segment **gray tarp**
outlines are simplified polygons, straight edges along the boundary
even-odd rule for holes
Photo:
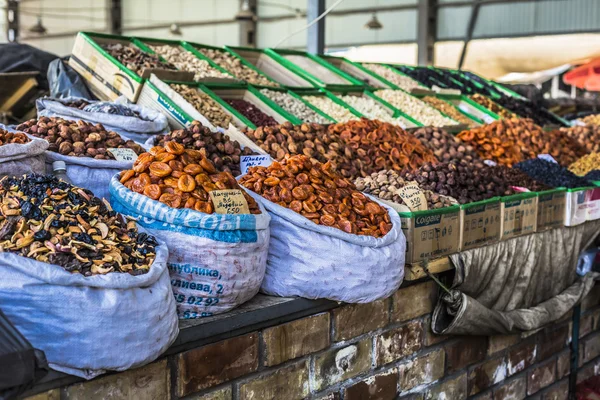
[[[569,228],[556,229],[541,233],[519,237],[514,239],[456,254],[449,257],[456,268],[451,294],[442,292],[432,318],[432,330],[438,334],[457,334],[480,335],[508,334],[536,329],[561,318],[590,291],[598,274],[592,272],[582,277],[577,277],[576,268],[579,254],[595,240],[600,231],[600,220]]]

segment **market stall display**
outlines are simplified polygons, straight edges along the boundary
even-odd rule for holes
[[[409,115],[426,126],[431,126],[442,127],[455,125],[459,124],[455,121],[442,115],[439,111],[420,100],[400,90],[395,90],[386,89],[382,90],[377,90],[375,94],[395,107]]]
[[[569,124],[559,118],[555,115],[551,113],[546,109],[528,100],[518,98],[504,95],[495,100],[499,105],[508,110],[521,117],[534,120],[537,125],[544,126],[548,125],[557,126],[569,126]]]
[[[569,165],[568,170],[579,176],[585,176],[589,173],[596,170],[600,170],[600,153],[595,152],[586,155]]]
[[[354,95],[350,93],[348,94],[339,96],[341,100],[348,104],[358,111],[367,118],[384,122],[386,122],[404,127],[404,121],[400,118],[394,118],[393,111],[387,109],[382,105],[370,97],[361,95]]]
[[[145,69],[157,69],[178,70],[175,66],[167,62],[161,60],[158,55],[145,53],[140,49],[132,44],[113,43],[101,45],[103,49],[129,69],[133,71],[140,76],[142,76]]]
[[[171,84],[170,87],[172,89],[182,96],[185,100],[216,127],[227,128],[233,120],[231,115],[224,110],[222,106],[213,99],[207,94],[194,87],[181,84]]]
[[[568,128],[560,128],[559,130],[560,134],[564,134],[573,139],[581,146],[589,152],[600,152],[600,126],[590,125],[589,124],[585,126],[575,126]]]
[[[44,153],[48,147],[48,143],[43,140],[35,138],[30,138],[24,133],[6,129],[3,125],[0,125],[0,177],[8,175],[15,176],[31,173],[39,173],[44,174],[46,169]]]
[[[537,192],[544,191],[552,189],[552,187],[537,181],[528,176],[526,173],[516,168],[511,168],[506,166],[498,165],[492,167],[492,173],[501,178],[504,183],[516,191],[522,188]]]
[[[581,119],[581,122],[585,124],[586,125],[600,126],[600,114],[591,114]]]
[[[516,164],[515,167],[521,170],[537,181],[552,187],[579,188],[589,186],[589,182],[573,173],[567,169],[556,163],[538,158],[534,158]]]
[[[305,122],[324,124],[332,123],[332,120],[326,117],[322,112],[320,113],[313,109],[298,96],[295,96],[287,92],[265,89],[263,89],[259,92],[273,101],[287,112],[295,116]]]
[[[441,99],[439,99],[433,96],[426,96],[421,99],[431,106],[460,124],[464,124],[471,128],[478,126],[476,122],[465,115],[451,104]]]
[[[500,116],[500,117],[509,119],[513,118],[517,118],[518,116],[506,109],[501,106],[493,100],[489,98],[479,94],[475,94],[468,97],[478,104],[484,107],[490,111]]]
[[[226,99],[227,103],[239,112],[245,117],[258,127],[263,126],[270,126],[277,125],[278,121],[271,116],[265,113],[253,104],[245,100],[241,99]]]
[[[440,128],[430,127],[423,127],[410,132],[419,139],[424,146],[430,149],[439,161],[446,162],[454,160],[458,161],[462,160],[480,165],[483,161],[479,156],[471,145],[463,142],[455,136]]]
[[[199,81],[208,78],[231,79],[231,76],[212,67],[208,61],[200,59],[190,52],[181,47],[167,44],[157,44],[148,43],[148,46],[156,53],[177,69],[194,73],[194,80]]]
[[[302,98],[307,101],[322,111],[326,114],[330,116],[338,122],[347,122],[347,121],[359,119],[359,117],[357,116],[348,109],[337,103],[329,97],[322,95],[306,95]]]
[[[388,81],[396,85],[400,88],[409,92],[413,89],[419,88],[426,89],[420,83],[405,75],[401,73],[397,72],[393,69],[384,65],[368,63],[363,63],[362,66],[382,77]]]

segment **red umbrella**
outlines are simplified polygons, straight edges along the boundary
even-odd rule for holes
[[[593,91],[600,91],[600,59],[595,59],[572,70],[565,74],[563,78],[564,84],[573,85],[582,89]]]

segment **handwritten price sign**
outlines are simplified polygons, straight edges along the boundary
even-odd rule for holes
[[[425,196],[419,187],[415,184],[409,184],[399,189],[398,192],[404,203],[409,207],[411,211],[420,211],[427,210],[427,202]]]
[[[247,156],[240,156],[240,169],[242,174],[246,174],[248,169],[251,167],[259,166],[263,166],[267,167],[272,163],[272,159],[267,155],[251,155]]]
[[[108,148],[107,150],[114,156],[117,161],[132,162],[134,162],[137,158],[138,157],[136,153],[131,149],[127,148]]]
[[[249,208],[246,200],[241,190],[235,189],[230,189],[226,190],[215,190],[208,193],[212,201],[217,214],[250,214]]]

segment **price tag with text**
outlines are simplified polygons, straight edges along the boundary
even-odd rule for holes
[[[413,183],[414,184],[409,184],[400,188],[397,193],[402,199],[405,204],[409,207],[411,211],[422,211],[427,210],[427,202],[425,196],[421,190],[418,185]]]
[[[250,214],[249,208],[246,200],[241,190],[237,189],[229,189],[225,190],[216,190],[208,192],[215,209],[215,213],[220,214]]]
[[[131,149],[127,148],[108,148],[107,150],[114,156],[117,161],[134,162],[137,158],[138,157],[136,153]]]
[[[267,155],[250,155],[246,156],[240,156],[240,169],[242,174],[246,174],[248,169],[251,167],[259,166],[263,166],[267,167],[272,163],[272,159]]]
[[[552,162],[553,163],[558,164],[557,162],[551,155],[547,154],[539,154],[537,157],[546,161]]]
[[[483,161],[486,165],[491,166],[496,166],[497,164],[497,163],[491,160],[485,160]]]

